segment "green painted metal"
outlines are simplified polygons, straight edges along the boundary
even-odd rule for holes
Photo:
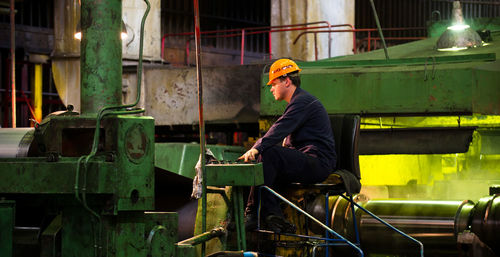
[[[205,179],[207,186],[255,186],[264,184],[264,179],[262,167],[262,163],[250,164],[243,163],[241,164],[206,164]]]
[[[81,9],[81,26],[82,30],[81,53],[81,111],[82,115],[95,115],[103,106],[120,105],[122,101],[122,43],[120,38],[121,26],[122,2],[118,0],[101,1],[95,0],[82,0]]]
[[[215,228],[210,231],[205,232],[195,236],[182,241],[177,243],[177,245],[192,245],[192,246],[200,244],[205,242],[213,238],[222,236],[226,234],[226,230],[222,227],[218,227],[216,228]]]
[[[178,214],[173,212],[145,212],[146,232],[150,231],[149,232],[147,237],[146,246],[148,250],[148,256],[156,257],[169,256],[175,256],[175,247],[173,247],[178,240]]]
[[[117,144],[118,146],[116,156],[116,160],[118,164],[118,175],[120,183],[118,185],[118,210],[154,210],[154,120],[150,117],[139,117],[117,116]]]
[[[0,158],[0,168],[2,175],[0,182],[0,256],[12,256],[14,246],[18,247],[12,238],[16,207],[24,213],[18,213],[22,224],[38,224],[43,217],[45,227],[41,227],[40,256],[78,256],[87,257],[108,256],[112,257],[153,256],[182,256],[191,257],[196,255],[193,247],[176,247],[178,222],[177,213],[147,212],[155,210],[154,121],[152,117],[120,116],[144,112],[140,109],[125,110],[139,102],[140,92],[135,104],[122,106],[121,91],[122,75],[120,29],[121,25],[121,0],[106,1],[82,0],[81,23],[83,37],[81,45],[81,116],[71,111],[51,115],[34,129],[32,141],[27,139],[27,158]],[[143,26],[149,9],[149,2],[145,0],[148,7],[142,21]],[[142,70],[138,68],[138,88]],[[13,201],[3,199],[16,199],[15,206]],[[142,57],[142,38],[140,53]]]
[[[62,215],[60,214],[56,216],[42,233],[41,238],[40,237],[41,242],[40,257],[52,256],[53,257],[58,256],[59,252],[58,251],[57,238],[62,228]]]
[[[98,154],[91,158],[86,167],[82,162],[78,173],[79,155],[88,154],[94,129],[95,119],[64,115],[49,118],[35,130],[35,137],[32,145],[38,147],[37,151],[31,149],[29,153],[39,157],[9,158],[0,158],[0,168],[3,178],[0,182],[0,191],[3,197],[15,195],[19,206],[34,208],[43,205],[51,206],[51,212],[62,213],[62,227],[55,224],[47,228],[41,248],[48,257],[58,251],[64,256],[101,256],[96,251],[105,252],[110,256],[146,256],[149,251],[155,256],[165,256],[158,252],[173,253],[176,234],[171,235],[171,230],[177,230],[177,220],[168,222],[168,233],[161,231],[153,238],[147,250],[145,234],[150,232],[159,218],[151,218],[161,214],[143,216],[145,211],[154,210],[154,120],[150,117],[115,116],[103,119]],[[54,239],[58,229],[62,229],[61,248],[53,249]],[[166,250],[158,243],[168,241],[170,245]],[[133,221],[121,223],[116,222],[129,219]],[[125,241],[121,246],[113,245]],[[93,249],[96,244],[99,249]]]
[[[178,240],[177,236],[178,218],[177,213],[167,212],[151,212],[133,211],[119,212],[118,215],[103,215],[100,222],[93,219],[86,213],[77,208],[65,208],[62,214],[62,220],[63,230],[61,234],[62,240],[62,256],[150,256],[154,257],[167,256],[175,256],[176,247],[174,245]],[[183,256],[196,256],[194,254]],[[100,235],[97,231],[101,231]]]
[[[413,58],[407,58],[384,60],[375,59],[373,60],[347,60],[343,61],[339,60],[334,61],[330,59],[314,62],[310,62],[298,63],[304,68],[316,67],[327,68],[344,68],[353,66],[358,67],[368,66],[372,67],[377,66],[387,66],[410,65],[428,65],[448,63],[478,62],[487,61],[496,61],[496,53],[480,53],[478,54],[462,55],[440,56],[417,57]]]
[[[13,256],[13,230],[15,223],[15,201],[7,200],[0,200],[0,242],[0,256],[10,257]]]
[[[0,192],[12,194],[18,193],[23,194],[74,194],[75,174],[77,158],[68,157],[62,158],[56,162],[48,162],[47,158],[37,157],[36,158],[0,159],[0,170],[2,170],[2,178],[0,181]],[[88,174],[87,192],[100,194],[113,193],[115,190],[118,174],[117,169],[112,163],[106,162],[101,158],[97,158],[91,164]]]
[[[237,250],[247,250],[246,239],[246,231],[245,227],[244,218],[245,207],[243,197],[243,187],[239,186],[233,187],[232,196],[233,214],[236,226],[237,236]]]
[[[190,245],[176,245],[175,250],[175,255],[173,256],[197,256],[196,253],[196,249],[194,246]]]
[[[196,175],[195,169],[194,168],[199,158],[199,144],[191,143],[155,143],[155,167],[175,173],[191,179]],[[217,160],[234,161],[245,152],[244,148],[239,146],[207,145],[207,149],[211,150]]]
[[[397,115],[469,114],[476,113],[492,115],[500,115],[500,109],[500,62],[496,57],[500,52],[500,33],[493,32],[491,45],[454,52],[440,52],[435,49],[436,37],[388,48],[392,60],[385,60],[383,51],[379,50],[364,54],[339,57],[315,62],[297,62],[303,70],[301,74],[301,87],[318,97],[330,114],[343,113],[352,113],[372,115]],[[261,116],[274,116],[282,113],[287,103],[276,103],[265,83],[268,74],[263,74],[261,86]],[[488,26],[480,24],[484,27],[500,27],[500,19],[490,19]]]

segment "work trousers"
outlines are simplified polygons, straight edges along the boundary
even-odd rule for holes
[[[310,184],[322,182],[329,176],[331,170],[323,166],[317,158],[306,154],[297,150],[278,146],[274,146],[259,154],[258,161],[263,162],[264,184],[279,193],[282,192],[285,187],[291,183],[299,183]],[[269,215],[273,215],[284,216],[280,207],[280,200],[266,189],[261,189],[261,196],[262,200],[261,207],[261,217],[265,217]],[[254,187],[250,192],[247,208],[247,212],[256,212],[258,207],[259,187]]]

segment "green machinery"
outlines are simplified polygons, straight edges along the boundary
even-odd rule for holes
[[[196,256],[196,250],[194,246],[213,237],[209,232],[193,239],[178,243],[178,213],[155,208],[155,188],[160,187],[156,184],[155,169],[155,151],[166,152],[161,146],[154,148],[154,118],[134,115],[144,111],[135,107],[140,97],[138,93],[136,104],[122,105],[122,63],[120,34],[121,0],[101,1],[83,0],[82,5],[81,24],[83,35],[81,46],[81,114],[76,113],[71,110],[50,115],[32,129],[1,129],[2,142],[0,164],[0,256]],[[214,150],[219,156],[234,159],[242,150],[238,148],[236,154],[234,149]],[[176,162],[161,157],[156,163],[157,169],[168,163],[166,168],[175,171],[183,170],[173,166]],[[138,72],[141,81],[142,60],[140,60]],[[176,151],[175,145],[170,145],[172,152]],[[143,25],[150,7],[142,20]],[[192,174],[179,174],[192,178]]]
[[[2,210],[2,225],[0,255],[5,256],[175,256],[177,250],[173,246],[177,239],[177,213],[154,212],[154,120],[150,117],[140,117],[129,115],[142,112],[129,106],[121,106],[122,69],[120,31],[121,1],[111,1],[82,1],[81,26],[84,34],[81,46],[81,114],[73,113],[70,107],[66,112],[50,115],[33,129],[25,131],[3,131],[3,137],[19,142],[4,147],[4,154],[0,160],[1,179],[0,186]],[[193,256],[187,250],[185,256]]]
[[[219,250],[245,248],[244,230],[238,230],[238,247],[226,246],[227,232],[223,226],[211,223],[206,232],[197,229],[197,236],[180,241],[193,235],[195,216],[176,210],[189,201],[190,192],[177,192],[179,184],[191,189],[194,170],[200,152],[198,144],[155,144],[155,126],[153,117],[139,116],[144,110],[135,107],[140,100],[140,85],[142,70],[142,38],[138,70],[138,95],[134,104],[122,105],[122,82],[121,1],[117,0],[105,1],[83,0],[81,4],[81,26],[82,30],[81,55],[81,113],[75,113],[69,105],[67,111],[51,114],[33,128],[0,130],[0,226],[0,256],[122,256],[197,256],[199,250],[194,247],[215,237],[221,237],[222,246]],[[262,165],[233,165],[208,167],[205,180],[208,185],[244,186],[262,183]],[[242,220],[243,201],[240,187],[235,187],[231,203],[228,198],[230,192],[214,189],[209,190],[228,200],[223,208],[222,221],[226,221],[226,212],[235,213],[241,224]],[[219,146],[208,146],[218,160],[235,160],[243,151],[243,147]],[[150,3],[146,1],[148,8],[142,20],[142,34]],[[234,206],[234,210],[227,211],[228,206]],[[192,231],[184,232],[185,227]]]
[[[481,33],[485,45],[454,51],[438,51],[435,44],[448,25],[445,21],[435,23],[429,29],[430,38],[388,48],[388,60],[382,50],[356,55],[340,57],[312,62],[297,62],[301,69],[301,86],[319,98],[330,114],[360,114],[362,118],[359,146],[362,190],[359,200],[365,207],[410,235],[423,242],[426,256],[497,256],[500,251],[497,245],[499,226],[499,206],[497,185],[500,181],[499,137],[500,133],[500,63],[497,58],[500,53],[500,18],[467,20],[471,28]],[[402,239],[375,224],[371,218],[356,212],[360,228],[361,246],[368,254],[411,256],[416,250]],[[271,124],[273,117],[282,113],[284,106],[275,102],[266,85],[261,83],[261,125]],[[332,197],[329,204],[336,207],[331,219],[334,227],[352,237],[348,224],[352,223],[347,205]],[[323,217],[321,200],[318,196],[307,208],[314,211],[317,218]],[[292,254],[284,248],[280,255]]]
[[[121,106],[121,43],[119,38],[121,10],[121,0],[99,1],[83,0],[81,25],[83,34],[81,60],[82,87],[81,114],[69,111],[51,115],[33,129],[2,129],[0,159],[0,256],[197,256],[195,245],[220,235],[219,245],[208,251],[244,248],[244,233],[239,232],[238,247],[228,247],[224,230],[212,228],[227,221],[228,191],[210,188],[210,192],[221,197],[209,200],[208,207],[220,216],[207,226],[210,232],[178,243],[180,227],[187,215],[173,208],[162,208],[161,203],[175,204],[173,199],[160,199],[179,183],[191,183],[200,147],[195,144],[154,144],[154,118],[132,115],[142,111],[133,105]],[[481,186],[500,180],[498,150],[500,119],[500,64],[497,59],[500,23],[498,19],[473,21],[472,28],[491,31],[489,45],[456,52],[437,52],[434,47],[437,35],[425,40],[389,48],[389,60],[385,59],[382,51],[312,62],[300,62],[303,87],[318,97],[331,114],[346,113],[362,114],[363,124],[360,144],[362,183],[368,194],[388,185],[388,198],[406,198],[401,201],[365,201],[365,207],[391,221],[407,225],[405,229],[432,240],[426,252],[436,256],[456,255],[458,233],[469,231],[497,253],[499,201],[494,194],[477,202],[463,201],[470,192],[452,193],[449,187],[438,187],[451,174],[475,185],[477,175]],[[233,175],[221,176],[213,165],[207,169],[207,184],[216,186],[229,185],[244,186],[262,183],[258,167],[243,168],[223,166],[219,170]],[[359,214],[362,244],[375,254],[403,254],[396,249],[410,249],[383,243],[399,241],[370,224],[370,219]],[[263,82],[260,103],[262,120],[281,114],[283,105],[275,104]],[[344,226],[352,221],[344,218],[349,211],[334,199],[329,199],[338,207],[332,216],[334,227],[349,233]],[[243,150],[237,147],[209,146],[218,159],[234,160]],[[412,155],[431,155],[420,172],[393,170],[392,164],[401,163],[405,168],[415,164]],[[410,188],[418,189],[408,195],[424,200],[446,200],[450,201],[412,201],[402,195]],[[444,31],[443,24],[435,24],[432,36]],[[488,166],[487,172],[471,170],[479,165]],[[439,172],[422,170],[440,164]],[[233,207],[242,201],[240,196],[232,198]],[[440,193],[432,197],[428,190]],[[169,179],[172,184],[161,184]],[[463,189],[467,184],[457,184]]]

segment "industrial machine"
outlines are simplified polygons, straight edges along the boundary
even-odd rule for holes
[[[210,224],[206,232],[199,229],[194,237],[197,202],[190,199],[194,168],[200,152],[198,144],[155,144],[155,125],[153,117],[137,116],[145,111],[137,106],[141,93],[142,53],[144,23],[150,8],[149,2],[141,24],[141,38],[137,76],[137,96],[134,103],[122,105],[122,43],[120,39],[122,2],[117,1],[81,1],[81,86],[80,113],[74,112],[71,106],[64,111],[51,114],[33,128],[1,129],[0,134],[0,256],[199,256],[201,251],[194,246],[218,236],[223,245],[218,250],[233,249],[232,243],[226,244],[227,230],[220,224]],[[238,186],[262,183],[262,166],[258,164],[223,164],[207,168],[206,180],[209,185],[226,186],[236,186],[233,191],[239,191]],[[217,160],[235,160],[243,151],[243,147],[225,146],[208,146]],[[241,225],[243,220],[242,194],[232,193],[238,197],[239,208],[227,211],[231,203],[221,207],[222,221],[228,223],[226,213],[237,213]],[[207,193],[215,192],[221,199],[230,197],[229,192],[212,188]],[[239,233],[239,249],[244,249],[244,230]]]
[[[500,168],[497,130],[500,126],[500,68],[497,56],[500,52],[499,44],[500,19],[466,20],[470,27],[466,31],[481,34],[473,37],[476,41],[464,47],[452,46],[442,50],[444,33],[464,41],[456,32],[449,32],[449,21],[436,22],[429,28],[430,38],[368,53],[311,62],[297,62],[301,69],[301,87],[318,97],[330,114],[358,114],[362,116],[359,146],[362,190],[358,198],[359,204],[424,244],[425,256],[499,256],[499,194],[497,185],[500,180]],[[379,224],[371,217],[355,209],[357,220],[353,221],[350,214],[353,210],[341,198],[330,197],[329,204],[333,210],[330,218],[334,228],[354,240],[353,223],[357,222],[362,249],[370,256],[419,256],[418,246]],[[261,113],[263,130],[283,111],[284,105],[276,104],[264,82],[261,87]],[[309,201],[304,207],[313,212],[318,219],[325,217],[324,197],[311,192],[308,197],[296,197],[297,202]],[[296,256],[292,252],[305,245],[283,239],[274,245],[278,255]],[[325,230],[312,227],[313,233],[321,235]],[[295,217],[291,209],[287,215]],[[305,226],[303,222],[298,227]]]
[[[32,129],[0,129],[0,256],[200,256],[201,250],[195,246],[212,239],[206,248],[206,253],[245,249],[283,256],[315,255],[310,251],[319,241],[291,239],[277,235],[245,233],[237,228],[231,231],[226,230],[230,221],[242,222],[242,186],[262,184],[260,165],[221,163],[207,165],[208,202],[206,208],[189,198],[199,152],[199,144],[155,143],[155,126],[153,117],[134,115],[143,112],[133,104],[121,105],[121,85],[122,75],[120,31],[121,1],[98,1],[82,0],[81,95],[81,112],[70,110],[50,115]],[[359,151],[363,189],[357,200],[359,204],[423,243],[426,256],[499,256],[500,204],[498,188],[493,185],[500,182],[499,132],[500,124],[500,65],[496,57],[500,52],[500,19],[469,21],[472,29],[480,32],[483,43],[457,51],[437,51],[436,42],[446,26],[444,21],[431,26],[429,39],[368,53],[313,62],[299,62],[303,87],[319,98],[330,114],[358,114],[363,117]],[[340,198],[331,196],[327,201],[332,211],[329,217],[333,228],[351,240],[354,236],[353,223],[358,226],[362,250],[373,256],[414,256],[418,254],[416,247],[374,222],[372,218],[352,209]],[[286,196],[320,219],[324,219],[324,199],[318,192],[310,191],[298,196],[293,192]],[[276,103],[262,82],[260,103],[261,131],[282,111],[284,106]],[[243,151],[242,147],[208,146],[218,160],[235,160]],[[305,234],[323,234],[323,230],[307,222],[290,209],[285,212]],[[347,249],[335,246],[334,251],[347,255],[355,255]],[[206,215],[208,232],[203,231],[201,217]],[[138,64],[138,92],[140,92],[141,68]]]

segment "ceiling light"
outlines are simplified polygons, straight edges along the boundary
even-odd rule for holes
[[[441,35],[436,45],[437,50],[442,51],[457,51],[464,50],[471,47],[476,47],[481,46],[482,42],[481,38],[477,32],[471,29],[469,25],[465,24],[464,20],[461,6],[460,1],[453,1],[452,20],[453,25],[448,27],[446,31]]]

